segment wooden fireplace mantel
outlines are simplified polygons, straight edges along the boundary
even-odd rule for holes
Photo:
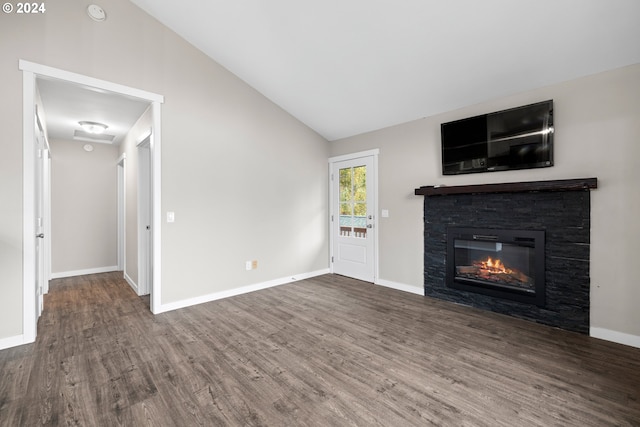
[[[425,186],[415,189],[415,195],[432,196],[459,194],[492,193],[523,192],[562,191],[577,191],[588,190],[597,188],[597,178],[582,178],[580,179],[573,179],[521,182],[473,185],[451,186]]]

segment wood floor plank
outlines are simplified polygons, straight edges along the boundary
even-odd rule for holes
[[[137,297],[118,272],[53,280],[38,327],[36,344],[0,351],[0,426],[30,425],[269,426],[554,426],[640,426],[640,350],[521,320],[397,291],[339,276],[328,275],[153,316],[149,311],[149,297]]]

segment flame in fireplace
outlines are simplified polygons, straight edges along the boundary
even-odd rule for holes
[[[491,274],[510,274],[514,272],[510,269],[506,268],[500,259],[496,259],[495,261],[489,256],[486,261],[481,261],[476,265],[487,272]]]
[[[456,266],[456,277],[464,279],[479,280],[513,287],[529,289],[534,285],[534,279],[516,269],[509,268],[499,259],[495,259],[488,257],[484,260],[476,260],[470,265],[462,265]]]

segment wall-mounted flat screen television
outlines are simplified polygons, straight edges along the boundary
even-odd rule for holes
[[[497,171],[545,167],[553,166],[553,100],[547,101],[441,124],[442,158],[443,175],[452,175],[468,173]]]

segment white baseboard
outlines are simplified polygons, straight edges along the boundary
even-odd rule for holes
[[[102,273],[109,272],[118,271],[118,266],[110,266],[106,267],[102,267],[89,269],[72,271],[52,273],[51,275],[51,279],[55,279],[71,277],[92,274]]]
[[[322,275],[329,273],[329,269],[324,269],[313,272],[300,274],[272,280],[225,291],[218,292],[201,296],[178,301],[161,305],[155,314],[166,312],[199,304],[235,296],[282,285],[305,279]]]
[[[377,285],[379,285],[397,290],[398,290],[424,296],[424,287],[418,287],[390,281],[383,279],[378,279],[376,282]]]
[[[0,350],[2,350],[13,347],[19,346],[25,344],[27,344],[24,339],[24,335],[19,335],[17,336],[9,337],[0,339]]]
[[[126,282],[127,282],[137,295],[139,295],[138,290],[138,286],[130,277],[125,271],[124,273],[124,278]]]
[[[638,348],[640,348],[640,336],[633,335],[616,331],[605,329],[604,328],[590,327],[590,336],[593,337],[622,344]]]

